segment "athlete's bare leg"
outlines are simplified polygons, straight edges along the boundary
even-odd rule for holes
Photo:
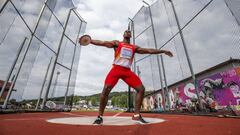
[[[140,114],[140,111],[143,99],[145,90],[145,87],[142,85],[139,86],[134,88],[137,92],[135,102],[135,110],[134,114]]]
[[[133,116],[132,119],[133,120],[137,121],[142,124],[148,123],[148,122],[144,120],[140,114],[140,111],[144,95],[145,89],[143,85],[139,85],[141,86],[135,87],[135,89],[137,92],[135,102],[135,111]]]
[[[99,116],[103,116],[104,111],[108,100],[108,96],[113,87],[108,85],[105,85],[101,94],[100,99],[100,105],[99,112]]]
[[[100,99],[100,100],[99,115],[96,120],[95,120],[93,124],[97,124],[99,125],[103,123],[103,118],[102,118],[104,111],[105,108],[108,100],[108,96],[113,87],[108,85],[105,85],[101,94]]]

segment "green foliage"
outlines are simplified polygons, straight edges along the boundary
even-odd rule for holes
[[[121,95],[120,97],[119,106],[122,108],[127,108],[128,98],[128,96],[126,95]]]
[[[108,97],[108,99],[112,101],[112,104],[114,107],[127,108],[128,104],[128,92],[126,91],[124,92],[111,92]],[[88,96],[78,96],[68,97],[67,104],[71,104],[69,103],[68,102],[72,100],[72,103],[75,104],[81,100],[86,100],[88,104],[91,100],[91,104],[94,106],[99,106],[100,99],[100,95],[102,94],[98,93],[100,94],[96,94]],[[23,100],[22,103],[25,104],[31,102],[33,103],[31,104],[36,104],[37,100],[35,99],[31,100]],[[64,101],[64,97],[56,97],[49,100],[56,101]],[[152,92],[153,91],[146,91],[145,95],[146,95]],[[12,100],[13,103],[17,101],[13,100]],[[131,101],[133,98],[134,97],[131,97]]]
[[[80,96],[74,96],[73,99],[73,103],[76,104],[79,100],[80,102],[81,97],[80,99]]]
[[[116,107],[127,108],[128,104],[128,96],[126,92],[116,95],[112,96],[111,101],[112,101],[112,105]]]
[[[110,92],[108,99],[112,101],[112,105],[116,107],[127,108],[128,104],[128,92],[112,92],[111,94]],[[88,96],[74,96],[73,101],[73,103],[75,103],[81,100],[86,100],[89,104],[90,100],[93,106],[98,106],[100,101],[100,95],[102,94],[98,93],[100,94],[96,94]]]
[[[9,101],[10,103],[15,105],[17,103],[16,99],[12,99]]]
[[[96,97],[91,97],[90,100],[93,106],[97,106],[99,101],[98,102],[98,98]]]

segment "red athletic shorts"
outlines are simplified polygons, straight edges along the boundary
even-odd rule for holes
[[[113,65],[112,69],[111,70],[108,74],[105,80],[105,85],[109,85],[113,87],[115,86],[119,79],[121,79],[129,85],[130,87],[135,88],[142,85],[142,83],[138,76],[134,73],[128,68],[127,68],[120,66],[117,65]]]

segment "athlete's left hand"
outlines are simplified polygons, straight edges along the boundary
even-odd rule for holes
[[[171,51],[166,51],[163,53],[169,56],[169,57],[173,57],[173,55]]]

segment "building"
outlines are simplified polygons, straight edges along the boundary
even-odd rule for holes
[[[0,97],[1,100],[0,101],[4,101],[2,100],[5,99],[7,95],[8,91],[10,87],[11,83],[9,81],[9,84],[8,82],[4,92],[3,93],[1,99]],[[4,84],[4,81],[2,80],[0,80],[0,88],[1,90]]]
[[[233,106],[239,109],[240,101],[240,59],[231,59],[206,70],[196,74],[198,90],[199,91],[200,99],[206,109],[212,109],[221,110],[229,106]],[[194,85],[191,77],[185,79],[175,83],[168,86],[169,90],[168,94],[169,96],[169,104],[166,97],[165,100],[161,90],[160,90],[145,96],[143,103],[143,109],[146,111],[162,111],[164,103],[168,104],[167,106],[172,110],[177,110],[183,108],[190,109],[188,108],[192,107],[195,101],[194,101],[197,97]]]

